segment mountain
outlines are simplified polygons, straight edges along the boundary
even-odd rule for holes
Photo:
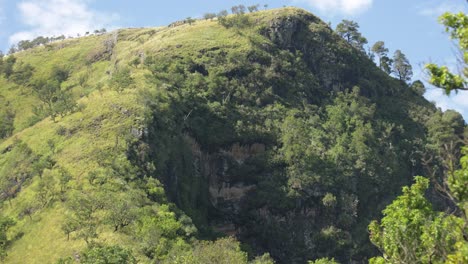
[[[1,64],[0,91],[0,202],[0,250],[6,263],[93,263],[97,256],[113,256],[121,262],[156,263],[266,263],[305,263],[309,260],[328,257],[344,263],[360,263],[379,253],[369,241],[367,227],[416,175],[443,169],[444,145],[463,139],[465,123],[461,115],[453,111],[442,112],[422,97],[416,85],[409,85],[381,71],[368,56],[348,43],[317,17],[298,8],[283,8],[203,20],[183,20],[164,27],[124,29],[79,38],[56,41],[4,57]],[[444,206],[444,201],[432,190],[434,199]]]

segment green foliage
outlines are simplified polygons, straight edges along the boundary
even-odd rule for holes
[[[244,15],[246,11],[246,7],[243,5],[239,5],[231,7],[231,10],[232,14],[239,15]]]
[[[141,63],[141,59],[139,57],[135,57],[132,61],[130,61],[129,65],[134,67],[137,68]]]
[[[218,16],[214,13],[205,13],[204,16],[203,16],[205,20],[212,20]]]
[[[377,136],[373,128],[377,126],[371,124],[375,109],[375,106],[369,104],[366,99],[359,96],[359,90],[355,89],[352,93],[340,93],[333,104],[326,107],[326,117],[323,121],[319,116],[311,114],[305,119],[294,118],[299,113],[292,113],[285,120],[283,124],[283,147],[282,151],[289,166],[289,176],[290,188],[296,193],[314,193],[316,188],[338,186],[346,182],[350,192],[354,188],[351,184],[354,173],[366,168],[367,173],[374,174],[377,167],[373,167],[378,157],[372,153],[372,146]],[[343,178],[336,177],[341,174]]]
[[[121,92],[126,89],[131,87],[134,83],[134,80],[132,76],[131,77],[131,72],[129,68],[124,67],[124,68],[119,69],[115,72],[114,73],[111,80],[110,79],[110,84],[112,88],[119,92]]]
[[[447,32],[449,32],[451,38],[458,42],[458,46],[463,56],[463,60],[462,65],[463,71],[459,74],[452,73],[447,66],[440,66],[431,63],[426,65],[425,67],[430,76],[430,83],[445,90],[447,94],[454,90],[468,90],[466,87],[467,82],[468,70],[467,66],[468,60],[468,17],[465,13],[461,12],[457,14],[449,13],[447,12],[439,18],[440,22],[445,26]]]
[[[184,22],[190,24],[188,25],[192,25],[195,21],[196,23],[196,20],[190,17],[187,17],[184,21]]]
[[[411,80],[413,74],[411,65],[406,57],[407,56],[400,51],[401,50],[396,50],[393,57],[393,71],[399,79],[401,81],[407,82]]]
[[[275,262],[271,257],[269,253],[266,253],[262,255],[255,258],[253,261],[252,261],[248,263],[255,264],[275,264]]]
[[[248,27],[251,23],[250,18],[242,13],[238,13],[238,14],[231,16],[227,17],[222,15],[218,15],[218,23],[226,28],[230,28],[232,27],[239,28],[243,28]]]
[[[247,9],[248,9],[250,13],[257,12],[259,8],[260,5],[258,4],[250,6],[247,7]]]
[[[18,140],[14,144],[10,146],[10,151],[2,156],[6,162],[5,165],[0,167],[0,197],[1,201],[8,200],[11,207],[11,200],[16,196],[23,186],[29,182],[34,175],[39,172],[34,170],[34,165],[37,161],[37,156],[32,151],[26,143]]]
[[[108,246],[92,245],[82,252],[82,256],[80,259],[80,263],[87,264],[136,264],[137,262],[131,251],[116,245],[112,246]]]
[[[81,87],[85,87],[84,86],[88,80],[89,79],[89,75],[88,73],[84,73],[82,74],[78,77],[79,86],[80,85]]]
[[[465,156],[461,159],[462,169],[458,170],[452,175],[448,179],[448,181],[451,193],[458,202],[459,207],[463,210],[465,214],[468,214],[468,210],[467,206],[468,200],[468,189],[465,182],[468,182],[468,156],[466,156],[467,151],[465,148]]]
[[[15,114],[12,109],[9,102],[0,97],[0,139],[2,139],[10,136],[14,130],[14,124]]]
[[[3,260],[7,255],[7,250],[6,252],[7,246],[8,246],[10,241],[8,238],[8,233],[7,233],[10,228],[15,225],[15,221],[13,219],[6,217],[4,217],[0,215],[0,260]]]
[[[68,195],[67,204],[68,212],[66,216],[65,222],[62,226],[62,230],[64,231],[68,238],[72,232],[76,233],[76,238],[81,238],[88,244],[98,237],[97,229],[101,221],[102,221],[97,212],[102,208],[102,200],[99,194],[91,193],[85,193],[77,191],[73,191]]]
[[[57,194],[56,185],[56,181],[54,176],[50,170],[46,170],[43,175],[36,188],[37,198],[38,201],[42,207],[44,207],[50,204],[54,199],[56,194]]]
[[[221,19],[225,19],[228,15],[228,14],[227,10],[223,10],[221,11],[217,14],[218,20]]]
[[[336,262],[333,258],[329,259],[331,258],[320,258],[322,259],[318,259],[314,261],[309,261],[308,264],[338,264],[338,262]]]
[[[220,11],[217,16],[218,18],[218,23],[226,28],[236,27],[237,28],[243,28],[247,27],[251,24],[250,17],[246,15],[245,16],[246,8],[244,5],[239,5],[237,6],[233,6],[231,9],[233,15],[229,16],[228,17],[228,12],[225,10]],[[250,6],[252,7],[249,7],[250,12],[254,12],[255,8],[255,6]]]
[[[177,220],[177,215],[169,209],[168,205],[164,205],[157,208],[148,208],[140,217],[137,224],[137,235],[141,243],[142,249],[145,255],[153,259],[162,260],[166,259],[170,254],[171,251],[181,247],[187,247],[187,243],[184,239],[196,234],[197,230],[192,224],[190,219],[185,219],[185,217],[181,217]]]
[[[327,207],[334,207],[336,204],[337,203],[336,196],[330,193],[326,193],[322,200],[323,205]]]
[[[351,45],[362,52],[364,52],[364,45],[367,44],[367,39],[364,37],[362,35],[359,31],[359,26],[357,22],[349,20],[344,20],[338,24],[335,30],[339,35],[343,38]]]
[[[29,64],[19,63],[21,64],[17,64],[16,68],[9,78],[15,83],[18,85],[28,86],[34,71],[34,67],[33,67]]]
[[[379,68],[388,74],[392,73],[392,68],[393,60],[388,57],[388,52],[389,50],[385,47],[385,43],[382,41],[378,41],[372,46],[371,51],[375,54],[376,54],[379,60]]]
[[[456,241],[463,240],[463,236],[456,227],[461,226],[461,219],[433,211],[432,206],[428,200],[423,196],[429,185],[429,180],[422,177],[416,177],[415,182],[412,186],[403,188],[403,194],[394,201],[383,212],[384,216],[380,224],[374,220],[369,227],[371,241],[384,252],[384,257],[379,257],[371,261],[371,263],[414,263],[419,261],[425,263],[436,262],[438,263],[447,260],[447,254],[454,251]]]
[[[55,80],[56,81],[60,84],[68,79],[70,75],[70,71],[68,69],[61,67],[56,66],[52,68],[51,79]]]
[[[427,122],[428,129],[429,143],[432,144],[432,148],[433,152],[438,152],[439,150],[444,148],[444,145],[454,144],[458,147],[462,141],[464,132],[465,122],[461,114],[453,110],[448,110],[443,113],[437,113],[431,116]]]
[[[422,159],[429,161],[430,167],[426,169],[429,174],[433,179],[438,188],[447,189],[447,179],[446,175],[452,174],[459,166],[460,152],[459,150],[463,143],[465,127],[465,122],[462,116],[457,111],[449,110],[443,113],[434,113],[426,122],[428,130],[428,137]]]
[[[59,167],[58,172],[58,179],[59,183],[60,193],[62,195],[62,199],[68,189],[68,184],[73,178],[71,174],[65,169],[61,167]]]
[[[246,264],[247,262],[247,254],[241,251],[240,244],[232,238],[223,238],[217,240],[213,242],[202,241],[195,245],[194,249],[184,255],[176,256],[173,260],[172,258],[170,263],[180,263],[207,264],[229,264],[233,263]],[[269,263],[267,262],[258,262],[261,263]]]
[[[61,35],[62,36],[54,37],[47,37],[39,36],[32,40],[22,40],[17,43],[15,50],[15,52],[28,50],[36,47],[48,44],[48,43],[65,39],[65,36]]]
[[[2,67],[1,68],[2,72],[6,78],[10,78],[14,71],[14,68],[13,68],[15,64],[17,59],[12,55],[10,55],[5,58],[7,59],[3,59]]]
[[[107,221],[114,227],[114,232],[115,232],[131,224],[137,217],[137,211],[134,205],[135,203],[131,199],[134,197],[125,197],[114,199],[108,201],[109,203],[106,208],[108,209]]]
[[[68,79],[69,71],[58,67],[55,67],[52,72],[50,79],[38,79],[32,84],[32,88],[37,97],[43,104],[43,105],[36,109],[36,114],[39,116],[50,116],[54,122],[58,116],[64,116],[70,113],[75,110],[76,103],[73,98],[73,95],[68,91],[62,89],[61,84]]]
[[[419,80],[416,80],[418,81],[413,82],[410,87],[415,93],[421,96],[425,95],[426,89],[423,83]]]
[[[428,81],[432,84],[438,87],[441,87],[445,89],[446,94],[450,94],[451,91],[459,89],[464,88],[466,81],[464,78],[459,75],[451,73],[447,66],[442,66],[440,67],[435,64],[428,64],[424,67],[428,70],[431,77],[432,78]]]

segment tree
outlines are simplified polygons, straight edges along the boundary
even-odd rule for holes
[[[425,192],[429,186],[429,180],[423,177],[417,176],[412,187],[403,187],[403,194],[390,204],[383,212],[384,216],[380,223],[373,221],[369,226],[371,240],[384,254],[384,256],[371,259],[370,263],[442,263],[447,260],[448,256],[457,251],[456,247],[457,241],[464,241],[463,235],[459,228],[464,229],[463,225],[463,221],[459,218],[443,213],[438,213],[434,211],[431,204],[425,197]]]
[[[420,80],[416,80],[418,81],[413,82],[410,87],[415,93],[421,96],[423,96],[426,91],[425,85]]]
[[[243,264],[247,264],[247,254],[240,249],[240,243],[230,237],[228,238],[222,238],[217,240],[213,242],[207,241],[200,242],[196,244],[193,250],[184,254],[177,254],[171,263],[183,263],[206,264],[229,264],[234,263]],[[271,263],[270,261],[265,263]]]
[[[196,20],[190,17],[187,17],[184,21],[190,25],[192,25]]]
[[[214,13],[205,13],[204,15],[204,19],[206,20],[210,19],[208,20],[214,20],[212,19],[216,18],[216,14]]]
[[[72,112],[75,108],[76,104],[71,93],[67,91],[62,90],[61,84],[68,79],[69,74],[68,70],[57,67],[53,69],[50,79],[38,79],[32,84],[32,88],[39,100],[43,103],[43,107],[38,109],[39,115],[44,114],[50,116],[55,123],[55,121],[57,116],[64,116],[68,113]]]
[[[1,74],[3,73],[4,61],[5,56],[1,50],[0,51],[0,74]]]
[[[50,78],[54,80],[55,80],[61,84],[62,83],[68,79],[70,75],[70,71],[69,69],[58,66],[54,66],[51,73]]]
[[[455,14],[447,12],[439,18],[440,22],[444,25],[451,38],[458,42],[458,47],[461,54],[461,63],[460,67],[463,71],[459,74],[452,73],[447,66],[441,66],[431,63],[426,65],[425,67],[430,77],[429,82],[437,87],[444,89],[447,94],[454,90],[468,90],[467,84],[468,82],[468,29],[468,15],[462,12]]]
[[[20,217],[21,216],[28,216],[30,220],[32,220],[32,216],[37,209],[38,209],[37,206],[36,201],[31,201],[33,202],[28,202],[24,204],[20,207],[21,209]]]
[[[247,9],[248,9],[250,13],[257,12],[259,7],[259,4],[255,4],[257,5],[248,6]]]
[[[33,76],[34,68],[30,64],[20,63],[16,68],[16,70],[11,74],[10,79],[14,82],[19,85],[27,85],[30,81],[31,77]]]
[[[232,14],[238,15],[242,15],[245,14],[246,9],[244,5],[239,5],[231,7]]]
[[[210,242],[200,243],[195,249],[193,253],[195,259],[197,263],[215,264],[242,263],[247,263],[247,254],[241,251],[240,247],[240,243],[236,241],[232,238],[224,238],[218,240],[214,242]]]
[[[16,57],[12,56],[14,55],[10,55],[4,60],[3,67],[3,74],[4,74],[6,78],[8,78],[12,75],[14,71],[13,72],[13,67],[16,62]]]
[[[131,224],[135,220],[137,215],[135,207],[134,202],[130,196],[122,197],[110,196],[113,197],[109,199],[109,204],[105,207],[108,209],[107,220],[113,227],[115,232]]]
[[[15,221],[13,219],[6,217],[0,216],[0,260],[2,260],[7,256],[6,249],[10,242],[7,235],[9,228],[15,225]]]
[[[60,91],[60,85],[58,81],[54,80],[50,80],[40,79],[41,80],[36,80],[34,84],[32,86],[33,90],[40,101],[46,106],[47,110],[47,114],[51,115],[54,120],[55,118],[56,114],[53,114],[53,108],[54,104],[57,100],[57,95]]]
[[[396,50],[393,57],[393,71],[399,79],[401,81],[407,82],[411,80],[413,74],[411,65],[406,57],[407,56],[400,51],[402,50]]]
[[[365,53],[363,45],[367,44],[367,39],[364,37],[362,35],[359,31],[359,26],[357,22],[349,20],[342,20],[342,22],[338,24],[336,28],[336,32],[350,44],[355,48]]]
[[[69,238],[70,233],[75,232],[77,237],[82,239],[89,245],[94,239],[98,237],[97,228],[101,221],[97,213],[103,207],[101,199],[93,193],[75,192],[71,192],[67,200],[66,206],[68,210],[65,220],[62,226],[62,229]]]
[[[228,12],[227,10],[223,10],[221,11],[217,14],[217,17],[220,19],[224,19],[228,16]]]
[[[275,264],[275,262],[271,257],[269,253],[266,253],[262,255],[255,258],[253,261],[249,262],[251,264]]]
[[[46,172],[44,175],[40,180],[36,188],[36,190],[37,198],[41,205],[43,207],[47,206],[50,202],[52,202],[54,198],[56,193],[56,189],[55,188],[56,182],[54,176],[50,170],[46,170],[47,174]]]
[[[309,261],[308,264],[339,264],[335,259],[331,258],[333,259],[325,258],[320,258],[322,259],[318,259],[314,261]]]
[[[372,53],[376,54],[378,58],[379,62],[379,68],[388,74],[390,74],[392,70],[392,66],[393,60],[388,57],[388,50],[385,46],[385,43],[382,41],[378,41],[373,45],[371,49]]]
[[[55,161],[48,155],[45,156],[39,155],[34,162],[31,167],[32,171],[34,175],[38,175],[41,179],[42,178],[44,170],[46,169],[50,169],[55,165]]]
[[[231,8],[232,14],[235,16],[227,17],[227,11],[221,11],[218,15],[218,23],[223,26],[227,28],[233,27],[237,27],[241,28],[246,26],[250,24],[250,20],[248,16],[245,15],[245,10],[246,10],[245,6],[241,5],[237,5],[239,6],[234,6]]]
[[[82,254],[82,258],[80,259],[80,263],[85,264],[108,264],[113,263],[132,264],[136,264],[137,262],[131,251],[127,249],[121,247],[117,245],[112,246],[92,245],[85,250]]]
[[[2,139],[7,137],[11,135],[14,130],[14,124],[15,114],[11,108],[9,104],[9,102],[2,102],[1,97],[0,99],[0,103],[1,101],[0,108],[0,139]]]
[[[373,259],[371,263],[463,263],[468,263],[468,155],[468,149],[464,148],[463,152],[465,156],[460,159],[461,168],[457,170],[455,164],[447,167],[453,167],[446,172],[441,184],[437,180],[432,182],[453,202],[454,207],[446,212],[438,212],[434,211],[430,202],[423,195],[429,185],[429,180],[419,176],[415,178],[415,184],[410,188],[404,187],[403,194],[383,211],[384,217],[380,224],[374,220],[369,227],[371,234],[371,241],[384,252],[384,256]],[[440,152],[436,150],[448,142],[460,142],[462,137],[466,134],[465,122],[460,114],[454,111],[447,111],[442,114],[433,116],[428,122],[433,124],[429,126],[429,142],[433,147],[433,152]]]
[[[16,45],[12,45],[9,50],[8,53],[10,55],[11,55],[17,52],[18,50],[16,47]]]
[[[17,49],[20,51],[29,49],[34,47],[33,43],[31,41],[27,40],[23,40],[19,41],[17,45]]]

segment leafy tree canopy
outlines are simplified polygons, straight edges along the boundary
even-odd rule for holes
[[[468,62],[468,15],[462,12],[455,14],[447,12],[439,18],[440,22],[444,25],[451,38],[458,42],[458,47],[461,54],[461,74],[454,73],[446,66],[440,66],[432,63],[425,65],[430,77],[429,82],[437,87],[444,89],[447,94],[455,90],[468,90],[467,84],[468,70],[467,64]]]

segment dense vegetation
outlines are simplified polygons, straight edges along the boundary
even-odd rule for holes
[[[258,11],[258,7],[235,6],[230,16],[225,12],[205,14],[205,20],[186,19],[161,28],[119,30],[111,33],[53,42],[3,57],[0,64],[0,213],[0,258],[7,263],[74,263],[79,259],[81,263],[247,263],[302,263],[364,262],[380,253],[369,240],[367,228],[372,219],[381,219],[381,211],[399,195],[402,187],[411,183],[415,175],[429,175],[435,186],[444,184],[443,176],[460,169],[458,149],[466,138],[465,122],[459,113],[451,111],[442,112],[422,97],[424,86],[420,81],[410,84],[411,66],[401,50],[391,60],[383,42],[376,43],[368,55],[363,45],[368,42],[358,31],[358,25],[351,21],[343,21],[335,32],[318,18],[302,10],[292,8]],[[428,220],[447,226],[460,219],[435,214],[421,193],[428,188],[428,180],[417,178],[416,185],[405,189],[389,208],[410,202]],[[381,230],[394,228],[393,209],[386,209],[381,227],[376,221],[371,226],[373,243],[386,252],[395,252]],[[455,207],[452,201],[443,197],[436,187],[430,187],[428,197],[438,210]],[[424,259],[426,251],[422,250],[416,256]],[[458,234],[442,234],[450,239]]]

